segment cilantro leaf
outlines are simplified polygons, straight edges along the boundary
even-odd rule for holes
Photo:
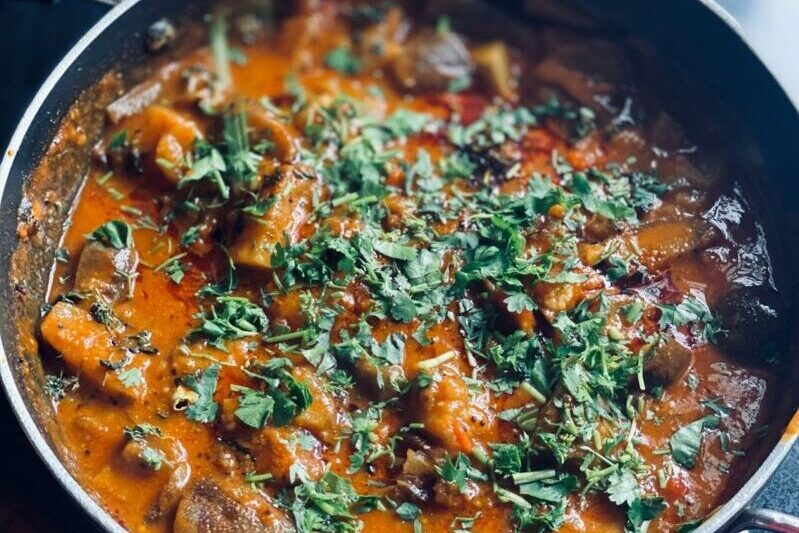
[[[578,481],[576,477],[572,475],[566,475],[554,480],[548,480],[536,481],[525,483],[519,485],[519,493],[523,495],[529,496],[539,501],[555,504],[562,502],[567,495],[575,490],[578,485]]]
[[[224,340],[238,339],[265,333],[268,327],[268,319],[263,309],[259,306],[250,302],[247,298],[235,296],[220,296],[216,298],[217,303],[211,309],[201,313],[202,321],[199,327],[191,331],[189,335],[199,335],[206,338],[217,348],[224,349]]]
[[[417,256],[417,251],[415,248],[397,243],[383,240],[374,241],[374,249],[384,255],[393,259],[405,261],[414,260]]]
[[[514,313],[520,313],[526,310],[531,311],[537,310],[537,305],[533,299],[530,296],[523,292],[517,292],[515,293],[511,293],[504,301],[508,311]]]
[[[606,492],[610,500],[618,505],[631,504],[640,497],[640,491],[638,481],[629,469],[624,469],[611,474],[608,478],[609,484]]]
[[[187,417],[191,420],[203,423],[214,422],[218,411],[218,404],[214,401],[213,396],[216,390],[221,365],[214,363],[209,366],[204,370],[192,375],[183,376],[182,383],[192,391],[197,394],[196,400],[187,407],[186,412]]]
[[[502,443],[492,445],[494,468],[497,472],[508,475],[519,472],[522,467],[522,459],[520,451],[516,445]]]
[[[716,427],[719,422],[719,417],[711,415],[698,420],[687,425],[681,428],[674,433],[669,441],[673,459],[679,465],[689,469],[694,468],[700,449],[702,441],[702,429]]]
[[[92,233],[87,236],[87,240],[98,242],[104,245],[117,249],[131,248],[133,245],[132,230],[126,222],[118,220],[112,220],[105,223],[96,229]]]
[[[233,385],[230,389],[243,393],[239,400],[239,406],[233,413],[241,422],[253,428],[258,429],[265,427],[269,418],[273,413],[275,402],[273,398],[261,392],[245,387]]]
[[[679,304],[661,304],[657,306],[661,313],[661,317],[659,321],[659,327],[664,330],[670,327],[678,327],[693,324],[698,324],[701,328],[702,333],[709,341],[714,341],[720,328],[717,319],[713,316],[705,300],[694,295],[686,295]]]
[[[631,503],[628,509],[628,521],[631,526],[633,531],[637,532],[641,530],[641,526],[646,522],[657,518],[667,507],[663,499],[659,497],[646,497],[638,499]]]
[[[412,503],[408,502],[404,502],[396,507],[395,511],[400,518],[404,521],[413,521],[421,515],[421,509],[416,505]]]
[[[443,464],[435,468],[442,479],[455,485],[461,493],[465,492],[468,480],[483,481],[489,479],[486,475],[472,466],[468,457],[460,452],[453,462],[451,456],[447,456]]]
[[[69,391],[74,390],[78,387],[78,378],[75,376],[64,376],[62,372],[57,375],[55,374],[48,374],[46,377],[44,387],[44,392],[56,402],[57,402],[64,398]]]
[[[340,46],[329,51],[324,60],[325,64],[330,68],[343,74],[352,75],[357,74],[362,68],[362,63],[352,52],[347,46]]]
[[[144,383],[144,378],[142,372],[140,368],[133,367],[119,373],[118,377],[123,386],[127,388],[134,388],[139,386]]]

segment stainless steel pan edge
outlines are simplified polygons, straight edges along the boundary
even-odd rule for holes
[[[799,531],[799,521],[795,518],[772,512],[752,511],[747,508],[783,460],[797,439],[797,429],[799,425],[799,410],[789,425],[792,429],[785,433],[756,471],[732,498],[713,513],[696,531],[703,533],[721,531],[730,526],[734,532],[746,527],[766,528],[779,533]],[[7,357],[3,339],[0,337],[0,376],[5,392],[25,434],[40,457],[65,489],[102,529],[116,533],[126,531],[86,491],[65,468],[49,445],[29,410]],[[124,0],[111,10],[87,32],[56,67],[39,90],[23,116],[0,163],[0,198],[6,199],[5,191],[13,165],[25,138],[35,120],[42,120],[40,109],[67,72],[96,39],[142,0]],[[711,0],[698,0],[724,22],[746,44],[745,39],[735,21],[717,4]],[[9,231],[15,219],[7,217],[11,208],[15,218],[17,206],[4,205],[0,212],[8,222],[5,231]]]

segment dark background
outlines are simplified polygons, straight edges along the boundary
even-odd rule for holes
[[[93,0],[64,0],[57,2],[34,0],[0,0],[0,63],[3,67],[0,76],[0,147],[4,147],[35,92],[55,65],[78,39],[109,8]],[[4,395],[0,395],[0,532],[17,533],[40,532],[44,533],[88,531],[93,525],[57,483],[29,445],[10,409]],[[795,102],[799,102],[799,65],[796,61],[796,53],[784,54],[786,49],[799,50],[799,3],[795,0],[719,0],[735,16],[767,65],[775,71]],[[788,459],[755,504],[799,515],[799,446],[795,446]]]

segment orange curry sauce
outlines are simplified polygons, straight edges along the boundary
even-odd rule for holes
[[[291,512],[297,486],[314,486],[328,470],[350,481],[358,494],[379,497],[379,508],[365,512],[352,500],[350,517],[325,515],[311,500],[300,503],[329,522],[299,531],[463,531],[511,531],[520,523],[513,510],[542,515],[563,504],[553,522],[530,522],[524,530],[621,531],[630,526],[630,507],[646,500],[658,508],[648,530],[673,531],[719,506],[769,409],[771,373],[727,355],[712,340],[724,326],[708,314],[736,286],[734,262],[742,237],[731,236],[732,212],[746,234],[744,202],[720,185],[674,120],[656,110],[644,114],[621,95],[614,67],[582,73],[571,59],[596,45],[556,32],[542,34],[537,55],[522,54],[512,43],[468,41],[442,20],[434,27],[409,20],[398,8],[376,10],[371,19],[342,3],[324,2],[261,30],[254,41],[239,42],[234,20],[223,44],[231,77],[225,84],[216,48],[200,49],[159,70],[109,112],[108,127],[66,230],[42,329],[47,370],[64,376],[56,413],[82,482],[123,526],[132,531],[259,531],[294,531],[303,512]],[[537,182],[558,196],[537,215],[519,215],[520,258],[542,257],[564,239],[545,273],[477,273],[456,297],[397,310],[399,299],[431,297],[469,271],[475,245],[445,237],[470,234],[484,246],[493,215],[471,211],[494,198],[523,198]],[[332,281],[290,279],[275,250],[311,240],[322,229],[345,244],[361,246],[393,284],[402,272],[408,285],[408,261],[436,258],[430,285],[387,299],[359,273],[338,273],[341,256],[326,253]],[[395,118],[398,110],[423,121],[398,135],[383,134],[373,188],[322,171],[350,156],[342,146]],[[196,331],[213,310],[225,313],[224,295],[197,296],[202,287],[225,280],[231,263],[237,283],[232,293],[262,311],[269,323],[250,333],[217,338]],[[274,414],[256,423],[241,410],[243,396],[252,394],[261,409],[274,400],[257,365],[280,358],[288,360],[275,385],[285,397],[291,382],[306,388],[313,400],[277,428]],[[539,338],[539,358],[549,366],[549,383],[499,369],[496,345],[518,333],[515,342]],[[565,317],[577,322],[605,305],[598,334],[615,352],[602,364],[570,346]],[[244,185],[235,181],[224,117],[242,117],[254,168]],[[529,439],[516,473],[539,472],[538,486],[520,484],[496,463],[496,445],[517,443]],[[481,354],[460,323],[466,301],[494,317]],[[674,433],[705,417],[693,468],[674,456]],[[200,160],[198,137],[227,159],[220,175],[227,193],[208,175],[191,183]],[[473,150],[451,131],[481,122],[502,135]],[[360,469],[351,467],[360,415],[372,405],[379,414],[363,434],[368,452]],[[656,178],[647,203],[627,204],[636,171]],[[374,343],[360,343],[361,356],[333,346],[355,338],[360,321],[369,325]],[[133,247],[97,233],[110,220],[129,228]],[[219,371],[210,398],[198,398],[196,384],[212,366]],[[600,394],[601,414],[581,415],[594,400],[573,397],[581,379],[592,397]],[[545,432],[566,445],[562,459],[538,437]],[[335,370],[306,353],[327,335],[323,351]],[[631,475],[630,495],[608,498],[619,486],[622,473]],[[662,318],[690,300],[695,306],[689,318]],[[468,175],[444,171],[460,150]],[[557,492],[574,481],[574,486],[551,501],[533,494],[544,487]],[[527,121],[512,111],[550,103]],[[326,330],[312,314],[334,309]],[[613,393],[595,384],[603,365]],[[191,405],[204,401],[208,418],[200,421]],[[481,204],[471,199],[480,189],[493,191]],[[524,425],[509,415],[514,408],[527,414]],[[446,207],[444,216],[415,198]],[[614,221],[607,211],[628,209]],[[296,264],[314,255],[305,249]]]

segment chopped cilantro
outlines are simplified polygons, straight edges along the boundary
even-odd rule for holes
[[[343,74],[352,75],[359,73],[362,68],[362,63],[352,52],[347,46],[340,46],[331,50],[325,57],[325,64],[330,68]]]
[[[716,427],[719,422],[719,418],[711,415],[698,420],[687,425],[681,428],[674,433],[669,441],[673,459],[679,465],[689,469],[694,468],[701,446],[703,429]]]
[[[103,224],[87,236],[87,240],[99,242],[104,245],[117,249],[131,248],[133,244],[132,235],[132,231],[129,225],[123,221],[117,220],[113,220]]]
[[[205,370],[199,371],[196,374],[184,376],[181,383],[197,395],[196,400],[190,404],[186,410],[186,414],[189,419],[197,422],[206,423],[213,422],[216,417],[218,409],[218,404],[214,401],[213,397],[216,390],[219,373],[221,367],[217,362],[207,367]]]

